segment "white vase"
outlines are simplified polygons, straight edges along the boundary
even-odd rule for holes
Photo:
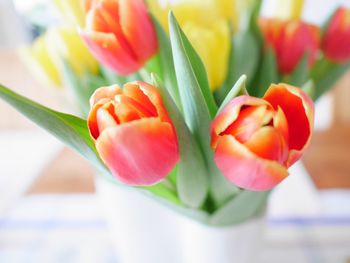
[[[244,223],[227,227],[218,227],[208,226],[182,215],[134,189],[127,188],[114,185],[102,178],[98,178],[96,184],[96,190],[106,214],[106,219],[112,235],[119,263],[238,263],[255,262],[259,246],[262,241],[262,236],[265,223],[264,217],[248,221]]]

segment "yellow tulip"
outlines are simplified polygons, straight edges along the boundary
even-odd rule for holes
[[[32,46],[27,47],[20,49],[20,54],[23,60],[28,67],[33,73],[39,79],[47,83],[52,84],[55,86],[60,86],[62,82],[59,70],[56,64],[52,60],[49,54],[47,42],[46,35],[43,35],[34,42]]]
[[[168,29],[167,15],[169,10],[172,10],[180,25],[193,46],[201,58],[203,62],[207,72],[210,85],[213,91],[214,90],[219,87],[225,79],[227,72],[228,61],[230,49],[230,30],[228,20],[220,12],[220,8],[217,1],[211,0],[192,0],[175,4],[160,5],[157,0],[148,0],[148,5],[165,29]],[[221,3],[228,2],[230,1],[218,1]]]
[[[227,73],[228,63],[230,48],[230,30],[225,20],[218,20],[209,26],[202,26],[191,21],[184,24],[183,29],[194,48],[197,51],[203,62],[207,72],[210,86],[213,91],[220,86],[225,80]]]
[[[38,78],[48,81],[56,86],[61,86],[63,77],[62,74],[62,64],[63,60],[68,62],[74,72],[77,76],[81,76],[87,72],[95,75],[98,71],[98,64],[79,36],[75,29],[63,27],[59,27],[55,28],[51,28],[34,42],[32,46],[21,49],[21,54],[24,61]]]
[[[301,18],[304,2],[304,0],[286,0],[282,1],[280,0],[276,0],[275,3],[276,11],[275,9],[275,14],[276,18],[284,19],[286,20],[295,19],[297,20]]]
[[[71,25],[83,27],[85,22],[85,14],[83,6],[83,0],[54,0],[53,2],[59,10],[65,20],[66,21]]]
[[[52,28],[48,31],[47,35],[47,39],[49,46],[49,51],[51,59],[57,64],[61,63],[63,57],[70,65],[75,73],[80,76],[86,72],[91,72],[92,74],[96,74],[98,70],[98,64],[88,49],[83,42],[76,30],[71,28],[65,27],[58,28]]]

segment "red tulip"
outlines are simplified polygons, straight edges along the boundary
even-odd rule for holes
[[[290,74],[295,68],[306,52],[308,52],[309,58],[309,65],[312,66],[316,59],[320,42],[320,32],[318,27],[296,20],[286,21],[275,19],[260,19],[260,27],[264,36],[265,42],[267,47],[272,47],[275,52],[279,71],[284,74]]]
[[[175,165],[179,159],[178,150],[177,139],[174,128],[163,105],[161,97],[157,89],[151,85],[141,82],[126,83],[122,89],[116,85],[100,88],[93,95],[91,99],[92,108],[88,118],[88,126],[91,134],[95,141],[97,150],[101,158],[116,178],[125,183],[131,185],[151,185],[156,183],[165,178]]]
[[[301,89],[284,84],[271,85],[262,99],[248,96],[237,97],[230,102],[216,118],[211,125],[211,145],[215,152],[214,159],[218,167],[226,178],[240,187],[255,191],[265,191],[272,188],[288,176],[287,169],[300,158],[303,152],[310,141],[313,126],[314,112],[313,102]]]
[[[157,40],[155,31],[143,0],[107,0],[91,1],[86,2],[86,7],[91,9],[87,12],[86,21],[86,28],[80,33],[91,51],[99,61],[109,67],[116,72],[122,75],[127,75],[135,72],[141,68],[147,60],[151,58],[155,53],[157,49]]]
[[[343,8],[339,8],[335,13],[332,18],[330,22],[324,37],[323,42],[323,49],[326,57],[333,61],[341,63],[346,62],[350,60],[350,9]]]

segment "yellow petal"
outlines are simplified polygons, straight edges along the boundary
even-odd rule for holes
[[[189,39],[194,48],[198,53],[202,60],[208,74],[209,82],[211,89],[214,90],[220,86],[224,81],[227,74],[229,54],[230,50],[230,32],[229,27],[225,20],[218,20],[209,26],[204,26],[191,22],[184,23],[183,29],[186,35]]]
[[[30,70],[40,79],[53,85],[58,86],[62,83],[60,74],[57,65],[53,61],[48,51],[48,47],[46,37],[46,35],[39,38],[34,42],[32,46],[27,47],[20,49],[20,54],[23,60],[27,65]]]
[[[286,0],[282,1],[280,0],[276,0],[275,3],[276,10],[275,13],[275,17],[278,18],[288,20],[293,19],[297,20],[301,18],[304,2],[304,0]]]
[[[97,73],[98,69],[98,64],[88,49],[83,42],[75,28],[61,27],[59,28],[51,28],[48,33],[48,42],[50,45],[50,51],[51,56],[57,63],[61,63],[62,58],[66,60],[71,66],[73,70],[77,75],[81,76],[85,72]]]
[[[64,21],[69,23],[70,25],[84,27],[85,15],[83,8],[83,0],[53,0],[54,4],[56,5],[63,17]]]

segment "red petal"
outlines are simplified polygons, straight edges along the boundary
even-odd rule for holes
[[[90,106],[92,106],[102,99],[106,99],[113,100],[115,96],[122,93],[120,86],[116,85],[110,85],[112,86],[102,87],[96,90],[93,94],[90,99]]]
[[[314,106],[312,101],[301,89],[285,84],[280,84],[278,85],[271,85],[264,97],[275,109],[281,108],[285,115],[288,125],[289,135],[289,139],[288,143],[290,149],[302,152],[309,143],[312,133],[314,118]],[[297,160],[293,160],[294,163]],[[290,161],[288,165],[291,165]]]
[[[260,127],[270,122],[273,116],[273,112],[268,110],[266,105],[262,106],[248,106],[240,111],[238,118],[220,135],[227,134],[233,135],[236,139],[242,143],[244,143],[250,139],[252,135],[260,129]]]
[[[214,159],[219,169],[228,180],[240,187],[254,191],[266,191],[271,189],[288,176],[288,170],[277,162],[260,158],[250,151],[243,145],[236,140],[235,140],[233,136],[227,135],[219,138],[217,147],[215,152]]]
[[[163,121],[170,121],[166,110],[163,104],[163,101],[161,96],[157,88],[147,83],[140,81],[135,81],[134,83],[138,85],[142,91],[148,98],[154,106],[160,119]]]
[[[120,22],[123,33],[136,56],[140,61],[145,61],[151,57],[156,51],[157,47],[157,41],[156,34],[149,16],[145,5],[143,0],[119,0],[120,12]]]
[[[123,93],[124,95],[132,98],[141,104],[151,113],[151,116],[157,116],[157,110],[148,97],[141,89],[139,83],[133,82],[129,83],[128,83],[123,86]]]
[[[107,166],[111,171],[113,175],[123,182],[130,185],[151,185],[157,183],[167,176],[177,162],[179,157],[178,155],[177,142],[171,126],[169,123],[162,122],[158,119],[154,118],[148,118],[121,125],[117,127],[105,130],[96,141],[96,146],[100,156]]]
[[[242,106],[246,105],[250,106],[254,106],[269,105],[266,101],[261,99],[248,96],[239,96],[230,101],[218,115],[214,120],[211,125],[211,137],[212,139],[211,144],[214,149],[215,147],[218,136],[226,130],[238,117]]]
[[[284,165],[287,160],[288,156],[288,147],[283,135],[278,131],[274,128],[270,126],[266,126],[261,128],[253,135],[249,141],[244,144],[245,146],[258,156],[265,159],[276,161],[281,164]]]
[[[122,75],[127,75],[136,71],[142,67],[142,62],[136,60],[133,54],[128,51],[116,37],[113,33],[106,33],[86,31],[79,32],[90,50],[99,61],[112,69]]]

